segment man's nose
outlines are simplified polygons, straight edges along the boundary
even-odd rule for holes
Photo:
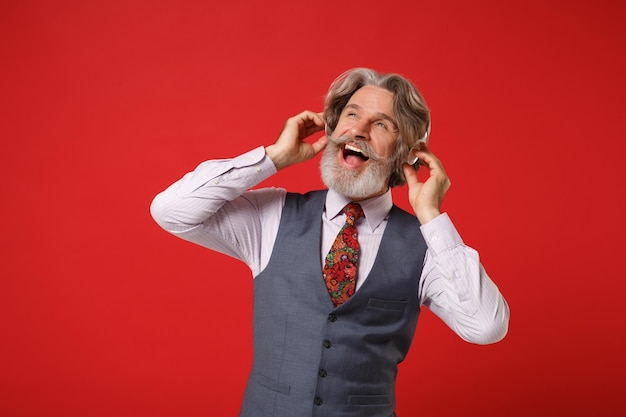
[[[356,121],[350,130],[351,135],[355,138],[365,140],[365,139],[369,139],[369,127],[366,121]]]

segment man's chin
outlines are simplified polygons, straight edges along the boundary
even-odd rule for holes
[[[371,164],[370,160],[358,165],[346,163],[343,160],[339,161],[334,153],[329,154],[325,153],[322,157],[320,164],[322,179],[327,188],[332,189],[340,194],[355,200],[362,200],[383,193],[386,189],[387,182],[382,178],[388,177],[384,169]]]
[[[372,196],[381,194],[382,184],[366,184],[363,178],[359,176],[357,172],[344,170],[341,175],[333,175],[329,178],[323,174],[322,177],[323,181],[327,188],[331,189],[340,194],[355,200],[362,200]]]

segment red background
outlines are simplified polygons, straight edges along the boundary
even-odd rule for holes
[[[320,110],[328,84],[341,72],[356,65],[402,73],[418,84],[433,111],[432,149],[443,161],[453,183],[444,205],[467,243],[481,251],[482,261],[507,298],[512,311],[509,336],[499,344],[483,347],[465,344],[428,311],[423,314],[411,352],[400,370],[397,408],[400,416],[615,416],[625,413],[624,317],[624,144],[626,7],[619,1],[322,1],[62,1],[4,0],[0,5],[0,171],[2,232],[0,238],[0,416],[236,416],[251,361],[251,279],[246,266],[165,234],[150,218],[148,208],[153,196],[204,159],[230,157],[275,140],[286,118],[305,109]],[[266,183],[300,191],[321,187],[316,160],[281,172]],[[399,204],[407,208],[404,188],[393,191]]]

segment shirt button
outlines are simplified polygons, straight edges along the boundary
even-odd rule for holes
[[[329,340],[324,340],[323,343],[323,347],[328,349],[329,348],[333,345],[332,344]]]
[[[330,315],[329,313],[328,319],[330,322],[334,322],[337,321],[337,315],[333,313],[331,313]]]
[[[320,369],[318,374],[321,378],[325,378],[328,374],[326,373],[328,372],[322,369]]]
[[[314,402],[315,405],[320,406],[324,403],[323,402],[321,398],[317,397],[315,397]]]

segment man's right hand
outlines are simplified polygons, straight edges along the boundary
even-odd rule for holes
[[[322,113],[317,113],[310,111],[305,111],[288,119],[277,141],[272,145],[266,147],[266,154],[272,161],[278,170],[297,163],[303,162],[312,158],[325,148],[328,140],[325,135],[321,137],[313,143],[305,142],[306,138],[315,133],[324,130],[325,124]]]

